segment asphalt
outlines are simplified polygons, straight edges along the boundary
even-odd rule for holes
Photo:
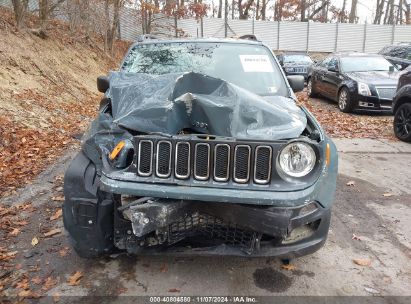
[[[270,296],[274,295],[381,296],[411,296],[411,227],[410,223],[411,207],[411,145],[394,141],[363,139],[335,139],[339,153],[340,162],[338,184],[329,237],[324,247],[312,255],[292,260],[292,269],[282,269],[280,260],[265,258],[202,257],[133,256],[118,255],[96,260],[86,260],[79,258],[70,248],[64,257],[60,253],[70,247],[65,233],[45,239],[39,231],[62,227],[61,217],[58,221],[48,221],[49,217],[61,202],[50,199],[61,194],[61,176],[75,151],[71,151],[57,163],[51,166],[33,183],[1,203],[19,204],[30,200],[37,209],[31,216],[30,223],[9,250],[17,250],[16,262],[23,265],[19,271],[26,271],[28,276],[52,277],[57,283],[47,293],[58,298],[60,303],[71,302],[72,295],[114,296],[113,301],[119,296],[132,295],[152,296],[157,295],[181,296],[186,295],[217,295]],[[76,271],[81,271],[83,275],[78,285],[70,286],[66,281]],[[366,259],[372,263],[368,266],[354,264],[353,259]],[[34,236],[39,236],[39,244],[33,247],[30,242]],[[393,299],[389,298],[386,303],[392,303]]]

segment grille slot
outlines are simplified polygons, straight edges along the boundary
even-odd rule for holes
[[[159,141],[157,144],[156,171],[156,175],[159,177],[166,178],[170,176],[171,172],[171,159],[172,145],[170,142],[166,141]]]
[[[254,172],[254,181],[259,184],[265,184],[269,183],[271,175],[272,161],[272,148],[268,146],[258,146],[255,151]]]
[[[190,144],[187,142],[179,142],[176,144],[175,161],[175,176],[180,179],[187,179],[190,175]]]
[[[238,183],[247,183],[249,179],[250,163],[251,154],[251,150],[250,146],[246,145],[237,145],[235,149],[234,164],[234,181]]]
[[[377,92],[380,99],[394,100],[392,99],[394,98],[396,91],[396,87],[376,87]]]
[[[210,148],[209,144],[203,143],[198,143],[195,147],[194,173],[194,177],[199,180],[207,180],[209,177],[210,154]]]
[[[152,173],[152,166],[153,146],[153,142],[149,140],[140,140],[139,144],[138,161],[138,174],[142,176],[150,176]]]
[[[229,178],[230,156],[230,146],[226,144],[218,144],[215,146],[214,157],[214,179],[217,181],[227,181]]]

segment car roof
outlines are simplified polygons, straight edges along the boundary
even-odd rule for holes
[[[331,54],[332,56],[341,57],[382,57],[382,56],[378,54],[367,53],[357,52],[350,51],[346,52],[338,52]]]

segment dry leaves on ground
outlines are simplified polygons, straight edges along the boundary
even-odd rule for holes
[[[54,228],[56,229],[53,229],[45,233],[44,234],[45,237],[49,237],[53,236],[62,232],[63,231],[59,228]]]
[[[68,285],[73,286],[79,285],[80,281],[83,276],[82,272],[78,271],[77,271],[72,275],[70,276],[67,282],[68,282]]]
[[[370,266],[371,264],[371,260],[367,259],[363,259],[362,258],[358,259],[353,259],[353,262],[358,265],[363,266]]]
[[[62,209],[59,208],[50,218],[50,220],[55,220],[61,217],[62,215]]]
[[[291,271],[296,269],[296,266],[293,264],[283,264],[282,263],[281,268],[286,270]]]
[[[355,186],[355,181],[349,181],[345,184],[348,186]]]

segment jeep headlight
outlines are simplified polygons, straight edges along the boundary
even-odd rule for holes
[[[367,84],[360,82],[358,82],[358,94],[365,96],[371,96],[371,92],[369,86]]]
[[[308,144],[303,142],[292,142],[284,147],[281,151],[278,160],[278,164],[281,170],[287,175],[293,177],[301,177],[305,176],[311,172],[315,165],[316,161],[316,156],[315,152],[312,147]]]

